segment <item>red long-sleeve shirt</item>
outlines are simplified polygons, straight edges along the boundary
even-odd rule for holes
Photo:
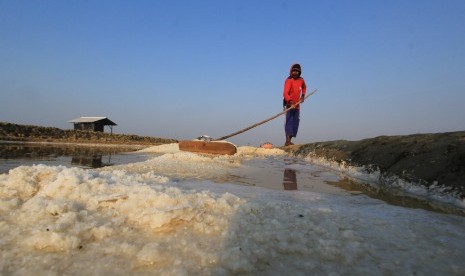
[[[284,89],[283,96],[285,101],[287,102],[291,99],[293,104],[297,103],[300,100],[301,96],[305,96],[306,92],[306,84],[303,78],[299,77],[295,79],[291,77],[290,77],[288,78],[287,78],[284,85]],[[296,105],[296,109],[300,109],[300,105]]]

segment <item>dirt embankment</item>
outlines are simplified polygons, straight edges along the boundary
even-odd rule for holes
[[[113,134],[100,132],[69,130],[64,130],[57,128],[14,124],[6,122],[0,122],[0,140],[9,141],[38,142],[49,142],[72,143],[87,143],[110,144],[141,145],[157,145],[176,142],[178,140],[144,136],[119,134]]]
[[[356,141],[347,141],[343,140],[305,144],[284,148],[296,156],[312,156],[321,157],[338,162],[344,162],[350,165],[364,167],[368,170],[379,169],[383,176],[396,176],[407,181],[414,182],[429,186],[435,183],[449,187],[465,197],[465,131],[431,134],[418,134],[402,136],[384,136]]]

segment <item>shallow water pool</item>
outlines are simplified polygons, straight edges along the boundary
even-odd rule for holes
[[[56,166],[61,165],[69,167],[94,168],[124,164],[135,162],[144,161],[151,157],[147,154],[126,154],[141,148],[140,147],[93,145],[63,144],[41,143],[7,142],[0,142],[0,173],[6,173],[11,169],[15,168],[22,165],[26,165],[31,166],[35,164],[44,164],[52,166]]]

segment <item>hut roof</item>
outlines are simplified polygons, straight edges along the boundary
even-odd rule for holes
[[[68,121],[70,123],[92,123],[96,122],[103,121],[104,125],[118,125],[106,117],[81,117]]]

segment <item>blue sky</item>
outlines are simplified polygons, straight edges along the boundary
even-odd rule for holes
[[[57,127],[67,129],[73,128],[67,121],[82,116],[106,116],[118,124],[113,132],[181,139],[191,139],[203,134],[218,137],[237,131],[280,112],[283,85],[291,64],[297,62],[302,64],[304,77],[310,90],[319,89],[302,107],[300,128],[295,143],[343,139],[354,140],[379,136],[464,130],[465,107],[465,0],[354,1],[104,1],[0,0],[0,121]],[[283,117],[229,140],[240,145],[258,145],[266,140],[280,146],[284,142]]]

